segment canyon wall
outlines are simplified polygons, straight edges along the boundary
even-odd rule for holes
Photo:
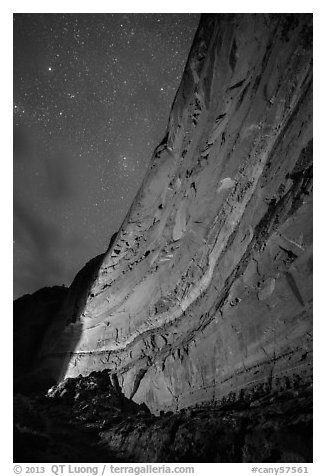
[[[143,182],[127,216],[107,252],[96,259],[89,271],[82,271],[58,315],[48,330],[39,357],[41,368],[59,380],[105,369],[110,371],[112,379],[125,395],[138,403],[144,402],[152,412],[178,409],[247,392],[261,384],[267,389],[293,385],[311,378],[312,368],[312,14],[210,14],[202,16],[178,91],[172,106],[165,138],[155,150]]]

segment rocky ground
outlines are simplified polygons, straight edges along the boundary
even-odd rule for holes
[[[312,397],[311,384],[267,393],[266,388],[258,387],[248,396],[235,400],[230,396],[218,405],[210,404],[186,409],[174,414],[169,412],[156,416],[152,415],[145,405],[139,405],[124,397],[111,379],[108,372],[93,372],[90,376],[70,379],[51,389],[47,395],[37,396],[15,395],[14,402],[15,411],[14,426],[14,462],[212,462],[275,462],[300,463],[312,461]]]

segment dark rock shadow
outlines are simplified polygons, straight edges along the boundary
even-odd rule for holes
[[[111,238],[109,246],[106,252],[97,256],[89,261],[78,273],[69,288],[63,287],[43,288],[31,295],[26,295],[14,301],[14,393],[19,392],[25,394],[35,394],[46,390],[59,382],[63,379],[75,349],[79,342],[84,327],[80,321],[80,316],[86,304],[90,289],[97,276],[106,254],[114,244],[117,232]]]
[[[14,301],[13,306],[13,374],[14,392],[21,391],[29,393],[36,390],[32,388],[30,380],[31,373],[35,367],[38,353],[44,337],[60,309],[69,290],[64,286],[55,286],[43,288],[30,295],[30,294],[25,295]]]

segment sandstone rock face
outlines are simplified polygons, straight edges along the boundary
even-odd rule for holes
[[[220,400],[231,392],[245,392],[258,385],[275,388],[287,382],[305,381],[311,379],[312,305],[312,15],[221,14],[202,17],[177,95],[172,106],[166,137],[156,149],[140,190],[122,226],[107,253],[101,257],[86,287],[85,299],[81,301],[77,290],[50,330],[40,355],[42,367],[62,379],[105,369],[109,370],[126,396],[138,403],[144,402],[154,413],[163,410],[177,410],[203,402]]]

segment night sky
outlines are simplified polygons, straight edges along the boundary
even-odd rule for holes
[[[14,298],[46,286],[70,284],[76,274],[89,259],[105,251],[112,235],[120,226],[140,185],[153,151],[165,134],[170,108],[178,86],[199,20],[199,14],[15,14],[14,19],[14,212]]]

